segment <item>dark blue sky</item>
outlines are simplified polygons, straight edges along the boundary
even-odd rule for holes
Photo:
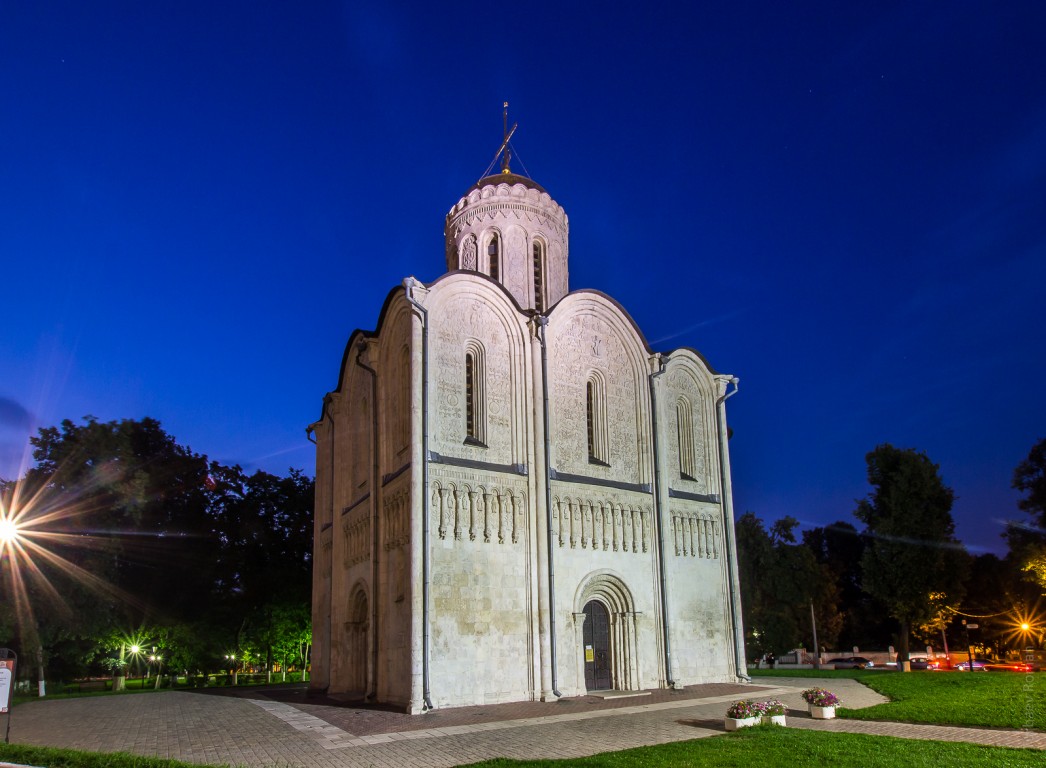
[[[719,370],[741,377],[740,394],[729,402],[736,506],[771,520],[789,513],[809,525],[852,519],[853,501],[867,493],[864,454],[883,441],[927,451],[957,494],[957,533],[973,548],[1001,549],[999,520],[1017,516],[1010,475],[1046,427],[1046,5],[1036,2],[628,4],[45,2],[8,3],[0,14],[1,168],[0,478],[16,476],[29,433],[67,418],[157,417],[178,440],[219,460],[282,473],[292,466],[314,471],[304,430],[335,383],[344,344],[354,327],[373,328],[386,293],[407,274],[429,281],[444,272],[442,217],[487,167],[501,138],[501,101],[510,101],[519,164],[566,208],[571,222],[571,287],[603,289],[627,307],[656,350],[693,345]]]

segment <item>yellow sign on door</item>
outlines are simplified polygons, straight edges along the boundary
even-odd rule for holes
[[[594,662],[594,653],[593,646],[589,645],[585,645],[585,662]]]

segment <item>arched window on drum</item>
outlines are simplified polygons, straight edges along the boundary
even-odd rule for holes
[[[494,231],[487,242],[488,271],[491,278],[500,283],[501,267],[501,240],[498,233]]]
[[[545,299],[546,269],[546,251],[544,242],[535,238],[532,248],[533,268],[534,298],[534,306],[537,312],[542,313],[545,311]]]

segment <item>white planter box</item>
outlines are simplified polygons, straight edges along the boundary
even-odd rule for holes
[[[741,728],[758,725],[760,722],[760,717],[754,716],[755,717],[741,718],[735,718],[725,717],[725,726],[727,731],[735,731]]]
[[[786,715],[763,715],[761,718],[761,723],[765,725],[769,724],[782,726],[786,726]]]
[[[832,719],[837,715],[835,714],[836,706],[829,706],[823,707],[809,704],[809,712],[814,719]]]

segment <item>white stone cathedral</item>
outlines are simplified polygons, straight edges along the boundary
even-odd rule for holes
[[[435,708],[576,696],[599,690],[639,690],[738,680],[745,675],[724,401],[736,390],[736,378],[717,373],[691,348],[654,353],[628,313],[607,294],[568,288],[568,219],[563,209],[534,181],[509,171],[506,156],[501,173],[478,181],[449,211],[445,227],[447,273],[427,285],[409,277],[388,295],[374,331],[354,331],[345,349],[336,390],[324,396],[321,419],[309,427],[317,444],[313,600],[313,690],[403,707],[412,714]]]

